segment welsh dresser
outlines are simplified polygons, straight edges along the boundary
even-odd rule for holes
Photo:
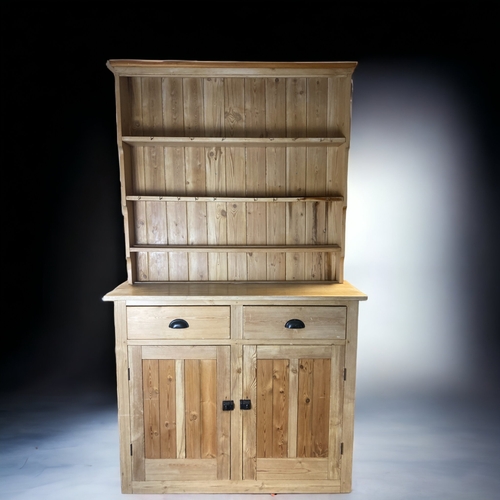
[[[117,132],[127,280],[102,298],[114,302],[121,479],[122,493],[339,493],[351,491],[352,473],[358,306],[367,296],[344,280],[345,224],[347,201],[347,170],[350,141],[352,77],[356,62],[256,62],[109,60],[107,65],[115,77]]]

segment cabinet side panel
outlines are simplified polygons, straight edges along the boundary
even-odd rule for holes
[[[130,380],[130,440],[133,448],[132,463],[132,476],[134,481],[141,481],[145,480],[144,452],[145,448],[144,435],[144,415],[143,386],[142,349],[140,346],[129,346]]]
[[[358,317],[359,302],[355,301],[350,301],[347,310],[347,341],[345,353],[345,357],[346,379],[344,387],[343,426],[342,440],[344,444],[343,449],[343,454],[341,462],[341,492],[350,492],[352,487],[352,472],[353,450],[354,424],[355,394],[356,368]]]
[[[117,387],[118,418],[120,449],[120,461],[121,487],[123,493],[131,493],[132,469],[130,450],[131,435],[130,424],[130,405],[129,392],[128,371],[129,365],[127,343],[126,318],[126,307],[124,302],[118,301],[114,303],[115,343]]]
[[[328,475],[329,479],[340,480],[341,454],[342,430],[343,413],[344,381],[343,374],[344,370],[345,350],[345,346],[335,346],[332,351],[331,364],[331,386],[330,409],[329,440],[329,456]]]

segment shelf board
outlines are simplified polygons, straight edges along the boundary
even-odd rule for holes
[[[313,202],[317,201],[322,202],[340,202],[344,200],[344,196],[317,196],[295,197],[236,197],[214,196],[167,196],[135,195],[133,196],[126,196],[127,201],[167,202],[242,202],[262,202],[266,203],[281,202],[289,203],[300,202]]]
[[[324,137],[302,138],[257,138],[251,137],[247,138],[235,137],[167,137],[123,136],[122,141],[127,144],[138,146],[190,147],[212,147],[216,146],[225,147],[338,147],[346,142],[345,137]]]
[[[340,246],[334,244],[329,245],[275,245],[271,246],[263,245],[220,245],[216,246],[204,245],[135,245],[129,248],[131,252],[176,252],[219,253],[240,253],[261,252],[265,253],[278,252],[306,253],[315,252],[323,252],[336,253],[340,252]]]

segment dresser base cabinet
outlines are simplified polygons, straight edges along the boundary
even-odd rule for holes
[[[104,297],[104,301],[113,301],[115,313],[118,407],[122,493],[345,493],[351,491],[358,304],[367,296],[348,283],[338,284],[211,284],[177,283],[121,285]]]

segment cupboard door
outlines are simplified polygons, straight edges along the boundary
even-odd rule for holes
[[[129,351],[130,360],[131,407],[132,477],[134,481],[173,480],[200,481],[230,478],[230,412],[222,411],[222,402],[230,397],[230,346],[130,346]]]
[[[244,366],[243,397],[252,401],[252,408],[243,413],[243,430],[244,448],[243,471],[244,479],[301,481],[316,480],[339,482],[340,478],[342,408],[343,392],[344,346],[265,346],[244,346]]]

